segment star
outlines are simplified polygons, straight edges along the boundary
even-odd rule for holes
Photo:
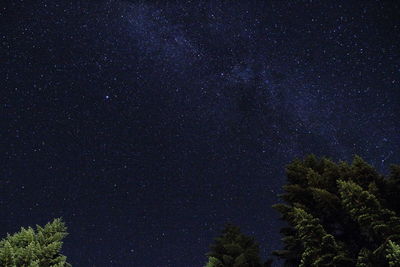
[[[285,181],[285,165],[295,158],[311,153],[345,161],[358,154],[383,170],[400,161],[400,133],[398,76],[400,44],[397,21],[400,8],[396,1],[363,1],[359,7],[346,0],[339,4],[335,1],[195,1],[86,1],[81,6],[69,1],[13,1],[0,12],[5,21],[0,38],[5,49],[0,70],[6,76],[1,89],[6,127],[3,135],[0,185],[3,220],[0,235],[15,231],[16,227],[46,223],[55,217],[64,217],[71,232],[62,249],[74,266],[108,266],[111,259],[115,266],[177,266],[204,266],[206,252],[216,233],[209,229],[218,229],[229,219],[253,232],[256,239],[266,241],[263,250],[280,247],[280,222],[272,207]],[[180,261],[168,264],[169,257]]]

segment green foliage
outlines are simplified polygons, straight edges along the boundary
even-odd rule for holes
[[[371,251],[365,248],[362,248],[359,252],[358,257],[357,255],[357,260],[356,267],[372,267],[375,265],[371,262],[373,262],[372,255]]]
[[[389,208],[394,211],[398,214],[400,214],[400,205],[397,203],[400,203],[400,193],[399,195],[400,189],[400,165],[391,165],[391,170],[389,178],[388,177],[387,182],[385,185],[384,192],[386,196],[387,200],[386,203]]]
[[[343,162],[336,163],[326,158],[319,159],[312,154],[303,160],[295,159],[286,169],[288,183],[283,187],[284,193],[280,196],[285,203],[280,203],[273,206],[281,215],[281,219],[289,224],[281,230],[284,246],[282,250],[273,251],[273,254],[284,260],[284,266],[384,266],[398,266],[396,246],[400,240],[400,206],[400,166],[393,165],[389,178],[383,177],[360,157],[356,156],[351,164]]]
[[[23,266],[36,267],[66,267],[71,265],[66,262],[66,257],[60,253],[62,245],[62,240],[67,234],[65,225],[60,219],[56,219],[52,222],[47,224],[43,228],[37,225],[37,229],[36,231],[30,227],[26,229],[21,227],[21,231],[12,235],[8,234],[7,237],[0,241],[0,266],[9,267],[18,267]]]
[[[206,267],[222,267],[224,266],[222,262],[218,259],[214,257],[209,257],[209,261],[208,262],[205,266]]]
[[[375,196],[367,190],[363,190],[362,187],[351,181],[346,182],[338,180],[338,182],[343,206],[354,220],[357,221],[364,232],[378,241],[383,242],[387,239],[400,239],[400,218],[396,216],[396,213],[383,207]]]
[[[377,198],[373,194],[351,181],[346,182],[342,181],[338,181],[342,202],[344,207],[354,220],[358,222],[363,234],[367,236],[373,246],[374,250],[369,256],[369,262],[373,262],[380,263],[385,262],[385,258],[387,258],[387,248],[392,240],[400,240],[400,218],[392,211],[383,207]]]
[[[400,266],[400,246],[397,244],[389,240],[388,245],[386,258],[389,260],[389,266],[397,267]]]
[[[320,224],[318,219],[299,208],[294,208],[293,210],[295,227],[299,234],[299,238],[302,240],[303,250],[299,267],[318,266],[347,266],[353,262],[348,258],[345,251],[337,244],[333,236],[327,233]]]
[[[221,236],[215,238],[215,243],[211,245],[211,250],[208,254],[207,252],[208,260],[206,267],[256,267],[269,266],[267,262],[264,266],[259,256],[259,245],[254,239],[241,233],[240,228],[231,224],[227,224],[224,229]]]

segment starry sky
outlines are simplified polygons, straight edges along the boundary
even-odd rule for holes
[[[74,266],[136,266],[189,267],[202,266],[210,243],[228,220],[239,225],[246,234],[254,236],[261,244],[262,258],[280,245],[278,214],[269,206],[279,201],[278,195],[285,181],[284,166],[292,160],[310,153],[348,161],[357,153],[382,172],[387,172],[389,164],[399,163],[400,132],[400,3],[394,0],[336,1],[301,0],[291,1],[67,1],[48,0],[32,1],[3,1],[0,10],[1,136],[0,177],[0,235],[15,232],[19,227],[45,223],[56,217],[63,217],[70,231],[62,250]]]

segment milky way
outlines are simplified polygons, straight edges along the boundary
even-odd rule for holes
[[[74,266],[203,266],[208,246],[226,221],[232,221],[260,241],[264,259],[271,250],[280,248],[278,215],[269,207],[280,200],[276,197],[285,181],[284,166],[294,158],[311,153],[339,160],[351,160],[356,153],[385,173],[390,163],[399,163],[400,133],[400,65],[399,46],[400,5],[394,1],[181,1],[177,3],[158,1],[42,1],[9,3],[1,10],[2,72],[2,149],[0,185],[2,189],[0,204],[2,208],[1,233],[14,232],[21,226],[43,224],[55,217],[64,217],[71,235],[65,240],[64,253]]]

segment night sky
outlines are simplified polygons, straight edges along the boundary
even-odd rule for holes
[[[380,1],[282,1],[46,1],[6,1],[0,6],[0,104],[1,114],[0,145],[0,236],[18,231],[21,226],[44,224],[56,217],[64,217],[70,234],[65,240],[63,252],[74,266],[127,266],[196,267],[205,265],[209,245],[227,221],[240,225],[244,233],[255,237],[261,244],[263,258],[280,245],[278,213],[270,207],[279,201],[278,195],[285,181],[284,166],[295,158],[311,153],[347,161],[357,153],[383,173],[391,163],[400,163],[400,3],[394,0]]]

